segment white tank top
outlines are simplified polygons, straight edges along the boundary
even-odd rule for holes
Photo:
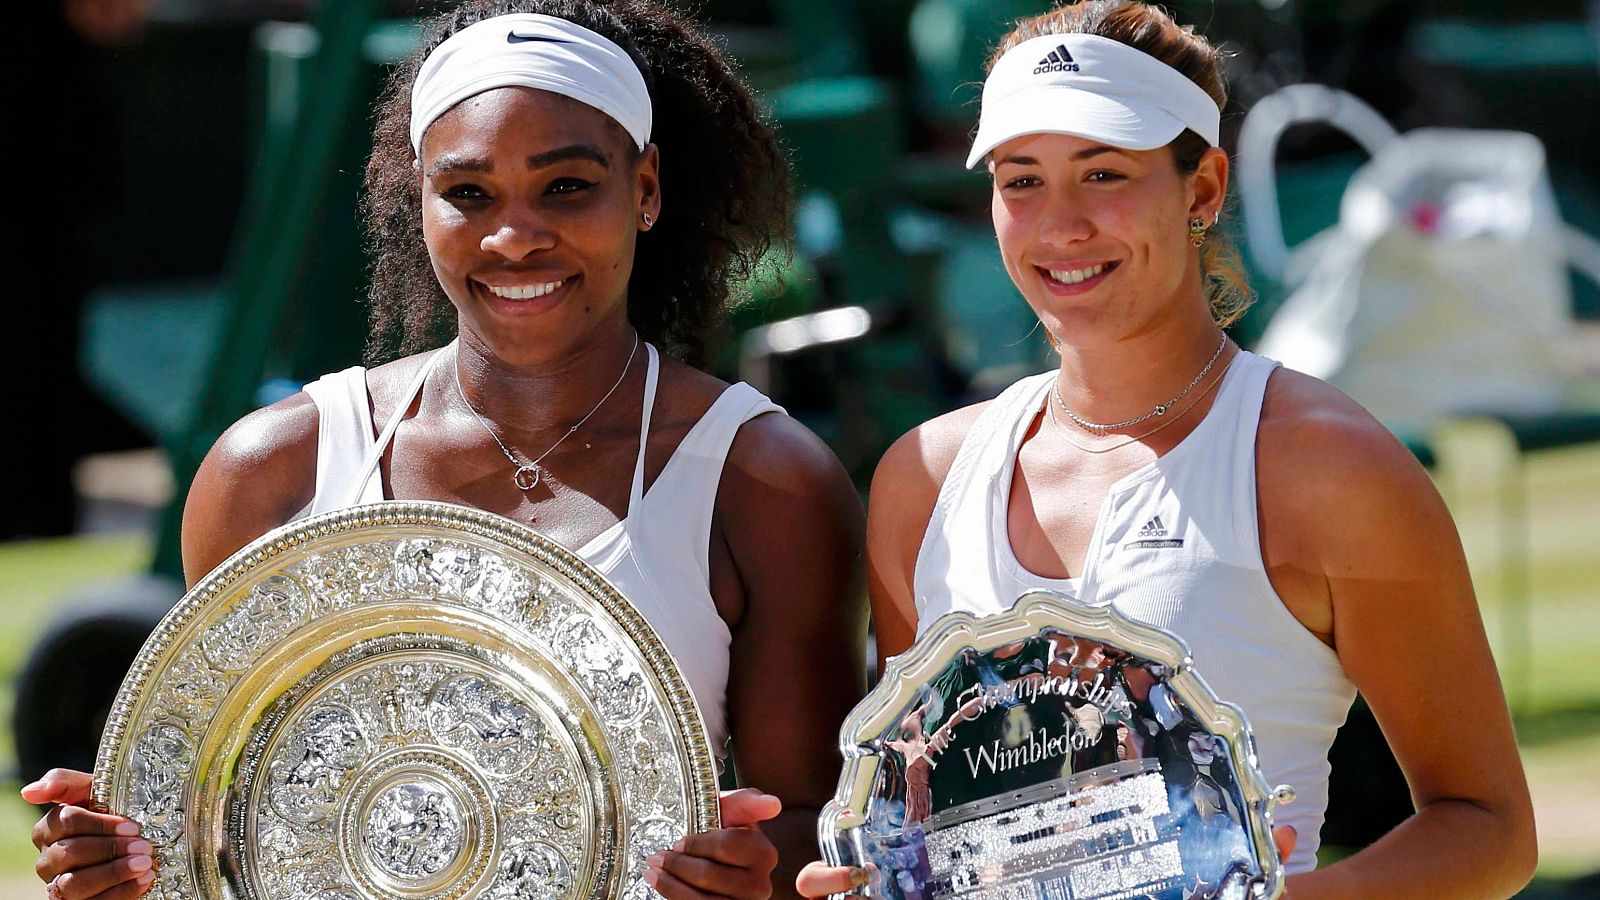
[[[644,453],[659,376],[657,349],[646,343],[648,359],[639,454],[634,466],[627,516],[575,552],[606,576],[641,612],[673,654],[695,696],[717,755],[722,755],[727,734],[725,704],[731,634],[716,608],[709,589],[709,543],[713,508],[726,455],[741,424],[759,415],[783,410],[748,384],[738,383],[727,388],[685,436],[649,490],[644,492]],[[308,515],[384,500],[387,494],[377,464],[430,371],[453,360],[446,346],[424,364],[375,441],[364,367],[354,367],[322,377],[304,388],[319,410],[319,435],[315,494]]]
[[[917,558],[913,582],[919,635],[939,616],[956,609],[983,615],[1005,610],[1023,593],[1044,586],[1093,604],[1112,603],[1129,616],[1175,632],[1189,644],[1197,670],[1220,698],[1243,707],[1256,737],[1260,763],[1270,785],[1290,784],[1299,798],[1276,811],[1276,822],[1295,826],[1299,838],[1286,868],[1292,873],[1313,869],[1327,800],[1328,750],[1356,694],[1335,653],[1301,625],[1286,608],[1266,575],[1259,542],[1255,461],[1256,432],[1267,381],[1278,363],[1240,351],[1224,377],[1211,410],[1193,431],[1164,455],[1115,482],[1102,504],[1081,577],[1066,581],[1034,576],[1017,561],[1008,536],[1007,507],[1016,460],[1024,435],[1042,407],[1056,372],[1021,379],[992,401],[971,427],[941,488]]]

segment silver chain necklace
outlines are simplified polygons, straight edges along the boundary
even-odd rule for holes
[[[1220,357],[1228,342],[1227,334],[1223,334],[1214,354],[1196,376],[1177,394],[1166,402],[1155,406],[1150,412],[1134,418],[1114,423],[1096,423],[1085,419],[1073,412],[1065,403],[1059,390],[1059,376],[1052,387],[1052,392],[1055,402],[1068,419],[1081,428],[1092,433],[1103,435],[1109,432],[1137,425],[1155,417],[1164,416],[1180,400],[1203,381]]]
[[[459,376],[459,344],[457,348],[457,364],[453,366],[455,387],[457,395],[483,428],[500,448],[506,457],[516,468],[512,476],[512,483],[523,492],[531,491],[541,482],[544,471],[541,465],[542,461],[595,414],[615,392],[625,379],[640,342],[637,331],[632,349],[619,378],[593,408],[545,451],[531,461],[525,463],[503,442],[490,425],[466,397]]]
[[[1209,384],[1185,407],[1169,418],[1164,418],[1161,423],[1141,433],[1129,436],[1123,440],[1105,447],[1092,447],[1081,444],[1067,436],[1068,429],[1057,416],[1054,405],[1047,404],[1046,408],[1052,421],[1060,431],[1062,439],[1072,446],[1084,452],[1095,454],[1107,453],[1140,441],[1155,434],[1182,419],[1220,384],[1224,377],[1220,376]]]

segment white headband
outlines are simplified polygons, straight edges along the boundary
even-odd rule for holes
[[[420,145],[425,129],[454,105],[471,96],[499,87],[526,86],[568,96],[603,112],[621,124],[641,151],[649,141],[652,125],[652,107],[646,83],[638,65],[621,47],[598,33],[560,18],[535,14],[509,14],[481,21],[457,32],[434,49],[421,66],[412,89],[410,135],[413,150],[420,155]]]
[[[1023,135],[1045,133],[1075,135],[1126,149],[1147,150],[1167,145],[1187,127],[1215,146],[1220,143],[1220,109],[1208,93],[1182,73],[1138,49],[1105,37],[1080,34],[1049,34],[1024,41],[1002,55],[985,81],[979,127],[967,164],[972,169],[1000,144]]]

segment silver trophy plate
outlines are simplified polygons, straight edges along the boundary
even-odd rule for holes
[[[151,897],[293,900],[567,900],[653,897],[643,878],[644,860],[687,834],[718,826],[715,767],[696,702],[662,641],[617,590],[578,557],[526,527],[492,514],[439,503],[393,502],[356,507],[284,526],[249,545],[204,579],[164,618],[139,655],[116,698],[99,750],[93,790],[95,804],[138,821],[154,847],[159,873]]]
[[[1219,701],[1195,671],[1184,642],[1167,631],[1129,619],[1109,605],[1091,607],[1043,590],[1026,595],[1007,613],[980,618],[959,611],[939,619],[908,651],[890,660],[883,679],[846,719],[839,738],[845,761],[837,792],[820,817],[819,838],[825,861],[868,868],[865,896],[887,900],[1161,900],[1274,898],[1282,891],[1282,869],[1270,835],[1273,806],[1293,798],[1289,788],[1270,789],[1260,773],[1248,724],[1238,707]]]

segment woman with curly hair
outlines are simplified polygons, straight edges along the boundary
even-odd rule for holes
[[[694,836],[650,859],[646,879],[668,898],[768,896],[776,864],[810,858],[815,813],[838,772],[832,735],[863,688],[857,666],[815,666],[816,658],[859,659],[865,614],[856,600],[862,530],[860,504],[841,466],[822,443],[747,384],[729,386],[698,370],[733,278],[746,274],[788,223],[788,188],[782,155],[748,92],[705,38],[670,10],[647,0],[476,0],[436,20],[420,49],[395,74],[379,107],[364,203],[374,267],[371,293],[373,354],[395,347],[409,356],[324,377],[294,397],[251,414],[223,434],[196,476],[185,511],[183,556],[191,584],[259,535],[302,515],[391,498],[449,501],[526,521],[595,564],[642,610],[681,664],[717,747],[731,735],[740,778],[760,787],[723,796],[723,830]],[[151,847],[130,820],[89,811],[89,776],[56,769],[23,791],[29,801],[57,804],[35,828],[39,872],[55,897],[118,899],[140,895],[153,881]]]

